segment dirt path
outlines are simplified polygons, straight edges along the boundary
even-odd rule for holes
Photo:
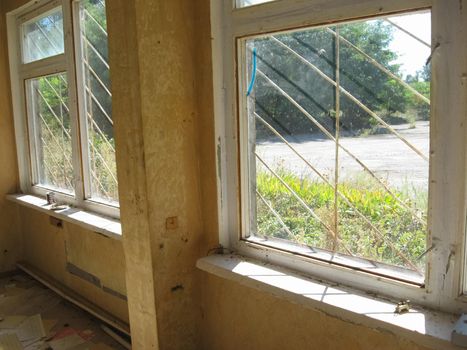
[[[426,189],[428,181],[428,162],[423,159],[398,138],[390,133],[383,135],[373,135],[365,137],[342,137],[339,142],[364,163],[372,171],[392,186],[403,188],[412,187]],[[280,166],[290,170],[300,176],[317,177],[315,173],[279,139],[272,139],[257,145],[257,152],[266,162],[274,168]],[[314,166],[322,173],[333,179],[335,164],[335,143],[330,140],[309,138],[302,138],[299,142],[290,140],[291,144]],[[420,120],[413,129],[407,124],[395,126],[398,132],[425,155],[428,156],[429,150],[429,122]],[[340,148],[339,153],[339,178],[344,179],[350,177],[354,178],[363,172],[363,168]]]

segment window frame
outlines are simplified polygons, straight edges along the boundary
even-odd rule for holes
[[[348,268],[300,256],[291,252],[286,252],[242,239],[242,228],[247,217],[241,213],[245,199],[241,190],[245,181],[245,171],[240,167],[248,165],[246,145],[241,142],[240,132],[245,132],[240,121],[240,110],[244,108],[238,95],[240,86],[246,85],[243,80],[245,68],[241,47],[236,44],[247,37],[276,32],[426,9],[430,9],[432,14],[432,47],[442,40],[444,35],[453,35],[441,26],[447,10],[437,5],[436,0],[375,0],[370,3],[363,0],[307,0],[279,0],[237,9],[234,0],[211,1],[212,44],[214,103],[217,161],[217,178],[220,243],[231,251],[269,263],[280,265],[314,277],[345,285],[386,297],[404,300],[409,299],[418,304],[432,308],[457,313],[467,309],[467,298],[465,294],[464,263],[467,259],[464,253],[466,210],[466,161],[456,168],[454,157],[446,160],[432,154],[449,154],[454,144],[462,144],[462,154],[466,153],[465,135],[452,130],[441,117],[443,108],[449,109],[447,103],[441,102],[442,86],[448,83],[449,78],[445,78],[442,73],[448,73],[451,58],[446,55],[440,55],[432,48],[432,74],[436,83],[432,85],[431,104],[429,186],[428,212],[427,263],[424,286],[418,286]],[[435,180],[454,167],[457,171],[455,181],[441,183]],[[446,198],[445,190],[452,192],[457,184],[459,195],[451,199]],[[453,117],[453,121],[466,115],[467,103],[459,107],[460,114]],[[445,136],[449,141],[454,132],[456,138],[451,142],[443,141]],[[447,218],[451,218],[455,222],[447,224]],[[455,207],[455,212],[448,209]]]
[[[83,83],[80,79],[81,64],[79,57],[81,39],[80,34],[79,12],[80,0],[42,0],[30,2],[7,14],[7,29],[13,109],[20,183],[20,188],[23,193],[31,194],[41,197],[45,197],[47,192],[55,192],[56,201],[118,219],[120,215],[119,205],[93,199],[90,195],[90,183],[89,167],[87,163],[87,123],[83,115],[84,108]],[[67,77],[68,93],[68,103],[71,131],[73,179],[74,194],[69,194],[37,184],[36,163],[34,156],[34,143],[31,122],[32,110],[31,97],[27,87],[27,80],[44,76],[51,75],[57,73],[65,73]],[[22,24],[51,11],[60,6],[63,16],[64,53],[23,64]]]

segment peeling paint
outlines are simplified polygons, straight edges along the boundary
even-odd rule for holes
[[[68,262],[66,266],[66,269],[69,273],[74,275],[100,288],[101,288],[101,283],[99,278],[88,272],[80,268],[75,265]]]

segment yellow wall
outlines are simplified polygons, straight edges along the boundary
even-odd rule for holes
[[[23,259],[81,295],[124,321],[128,321],[128,311],[126,300],[103,291],[102,285],[121,294],[126,294],[125,281],[125,269],[122,242],[117,240],[109,238],[69,223],[64,222],[62,228],[56,227],[50,224],[48,216],[33,209],[20,207],[20,215],[22,223],[23,242]],[[78,272],[79,277],[67,271],[67,262],[99,279],[101,286],[97,286],[83,279],[81,271]]]
[[[327,315],[319,311],[310,310],[303,307],[280,299],[268,294],[210,275],[203,273],[202,280],[205,287],[202,299],[202,342],[199,349],[248,350],[261,349],[276,350],[284,349],[291,350],[318,349],[323,350],[421,350],[425,348],[380,329],[371,329],[367,327],[350,323]]]
[[[65,265],[69,260],[120,290],[126,284],[134,349],[330,349],[390,349],[419,350],[423,348],[384,331],[352,324],[313,310],[306,309],[273,296],[196,270],[194,262],[218,244],[217,222],[216,165],[213,110],[209,0],[107,0],[107,6],[111,70],[122,227],[124,234],[123,242],[111,240],[69,224],[62,229],[51,226],[46,215],[24,208],[20,209],[25,259],[123,319],[127,317],[126,304],[118,298],[110,297],[92,285],[66,272]],[[9,147],[5,153],[11,169],[15,168],[11,112],[1,116],[8,124],[1,137],[0,156],[5,144]],[[5,56],[1,55],[0,89],[5,89]],[[4,218],[0,212],[0,224],[12,225],[14,214]],[[15,171],[11,170],[10,181],[14,190],[17,180]],[[20,1],[7,0],[10,9]],[[168,220],[176,222],[175,226],[167,225]],[[0,231],[0,240],[5,237],[4,231]]]
[[[215,179],[215,152],[209,12],[209,0],[184,1],[142,0],[131,3],[121,0],[108,1],[110,53],[112,72],[115,121],[122,211],[131,325],[135,349],[220,349],[423,349],[392,334],[352,324],[292,304],[263,293],[196,271],[194,266],[196,259],[206,255],[209,249],[218,244],[217,221],[217,203]],[[166,228],[166,218],[177,217],[178,226],[175,230]],[[145,285],[139,285],[143,277],[148,279]]]
[[[0,125],[0,190],[0,272],[12,270],[16,261],[21,256],[21,237],[20,233],[17,209],[13,204],[6,201],[5,197],[5,193],[16,192],[18,185],[18,176],[13,121],[11,114],[11,99],[9,73],[7,60],[6,25],[4,15],[0,19]],[[0,14],[3,5],[0,1]]]
[[[124,321],[128,321],[128,310],[126,301],[120,296],[113,296],[113,291],[124,296],[126,292],[125,281],[125,267],[122,241],[111,239],[68,223],[64,223],[61,229],[50,224],[48,215],[23,207],[19,208],[14,204],[5,200],[6,193],[17,193],[19,189],[10,89],[5,14],[28,2],[24,0],[7,0],[0,3],[0,151],[0,272],[14,269],[16,260],[24,260],[38,268]],[[112,291],[104,292],[102,286],[98,287],[81,278],[69,273],[66,268],[68,263],[98,278],[104,286]]]

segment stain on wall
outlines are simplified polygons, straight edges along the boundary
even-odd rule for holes
[[[26,207],[19,208],[22,225],[24,260],[46,273],[63,284],[125,322],[128,322],[128,309],[126,301],[119,297],[103,290],[102,286],[97,285],[76,274],[70,273],[66,266],[71,261],[79,268],[88,273],[98,277],[104,285],[109,283],[109,287],[125,294],[125,286],[124,282],[125,276],[123,249],[120,241],[103,237],[101,235],[64,221],[62,228],[51,225],[48,216],[42,213]]]
[[[424,350],[426,349],[389,333],[357,325],[290,303],[268,294],[196,270],[195,262],[218,243],[216,174],[211,57],[211,38],[209,18],[209,0],[139,0],[132,2],[125,0],[113,0],[108,3],[110,58],[113,87],[118,169],[122,209],[123,241],[113,241],[65,222],[63,229],[50,225],[47,215],[25,208],[20,208],[24,246],[24,259],[123,320],[129,318],[127,305],[122,299],[67,271],[67,263],[90,274],[118,293],[127,291],[134,337],[134,349],[321,349],[328,350],[379,349]],[[7,0],[2,3],[10,8],[26,1]],[[13,138],[10,119],[7,129],[6,141]],[[0,65],[0,92],[4,82]],[[127,269],[127,288],[123,269]],[[6,151],[8,160],[14,150]],[[4,66],[4,54],[0,63]]]
[[[21,257],[21,233],[20,235],[18,212],[16,206],[5,199],[5,194],[16,192],[18,187],[18,177],[14,131],[13,120],[11,116],[12,112],[9,71],[8,64],[8,56],[6,34],[6,20],[3,14],[0,19],[0,138],[1,142],[0,149],[0,254],[0,272],[8,271],[15,268],[15,262]],[[3,4],[0,1],[0,14],[2,14]]]
[[[77,226],[71,225],[64,223],[65,227],[64,234],[67,264],[73,265],[98,279],[100,287],[112,290],[122,295],[126,295],[125,276],[125,267],[123,251],[123,247],[121,241],[98,234]]]
[[[329,316],[321,312],[307,309],[302,306],[285,301],[270,294],[258,291],[241,285],[203,272],[200,277],[205,287],[202,299],[202,341],[200,348],[208,350],[213,349],[232,350],[236,349],[251,350],[259,349],[280,350],[284,349],[291,350],[315,349],[326,350],[396,350],[428,350],[423,347],[385,331],[354,324]]]

